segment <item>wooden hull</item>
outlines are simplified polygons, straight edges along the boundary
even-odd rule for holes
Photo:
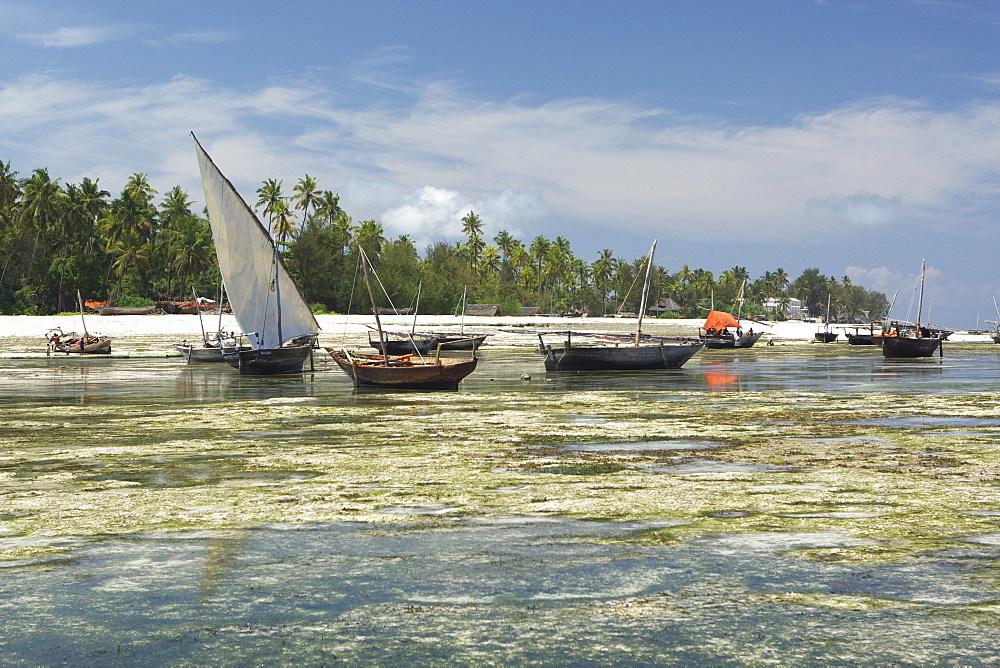
[[[334,360],[353,381],[356,386],[378,387],[393,389],[455,390],[463,379],[475,370],[478,361],[476,357],[457,359],[446,358],[430,359],[414,359],[410,356],[391,357],[388,366],[381,355],[348,354],[344,351],[331,348],[326,348]]]
[[[101,337],[92,337],[94,340],[87,342],[81,347],[79,342],[75,342],[55,344],[50,344],[50,351],[55,352],[69,354],[91,354],[102,355],[111,353],[111,337],[99,336]]]
[[[477,349],[482,346],[489,335],[487,334],[467,335],[437,334],[442,350],[470,350]]]
[[[309,358],[313,348],[311,344],[267,349],[246,349],[224,348],[222,354],[223,360],[231,366],[238,369],[241,375],[268,375],[302,373],[304,362]]]
[[[838,333],[834,332],[816,332],[815,337],[815,341],[823,343],[827,343],[834,342],[838,337]]]
[[[883,356],[887,358],[908,358],[931,357],[937,352],[944,356],[940,338],[932,337],[923,338],[913,337],[883,337],[882,346]]]
[[[399,339],[394,338],[385,340],[386,354],[397,356],[417,352],[424,354],[431,352],[437,348],[438,338],[416,337],[411,338]],[[369,345],[376,350],[381,352],[381,347],[378,339],[369,339]]]
[[[158,307],[154,306],[148,307],[138,307],[134,308],[128,307],[98,307],[97,310],[99,314],[103,316],[126,315],[147,315],[159,311]]]
[[[704,346],[700,341],[689,343],[668,343],[635,345],[627,344],[612,346],[566,346],[557,349],[547,345],[542,349],[546,371],[650,370],[679,368]]]
[[[712,349],[721,349],[748,348],[753,346],[763,334],[756,332],[752,334],[744,334],[737,338],[734,334],[724,335],[718,334],[702,335],[701,340],[705,344],[705,348]]]
[[[871,334],[846,334],[849,345],[867,345],[880,346],[883,338],[882,336]]]
[[[1000,344],[1000,332],[992,332],[990,335],[994,343]]]
[[[224,362],[222,349],[216,345],[180,343],[173,345],[181,354],[184,359],[188,362],[207,363],[219,363]],[[251,350],[246,346],[242,346],[239,350]]]

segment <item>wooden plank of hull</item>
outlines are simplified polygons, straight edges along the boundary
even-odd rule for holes
[[[469,350],[478,349],[489,335],[487,334],[469,336],[461,335],[451,335],[441,336],[439,340],[442,350]]]
[[[881,345],[881,341],[884,337],[868,334],[847,334],[848,343],[851,345]]]
[[[677,344],[605,346],[572,346],[560,348],[544,347],[546,371],[636,370],[678,369],[704,346],[701,342]]]
[[[296,373],[301,373],[305,360],[310,356],[312,345],[301,345],[267,349],[254,349],[236,350],[228,347],[223,350],[223,359],[231,366],[238,369],[241,375],[270,375]]]
[[[69,354],[111,354],[111,339],[108,338],[85,344],[82,350],[78,344],[65,345],[61,345],[54,347],[54,351]]]
[[[153,305],[149,307],[98,307],[97,310],[100,315],[104,316],[127,315],[146,315],[151,314],[159,309]]]
[[[461,380],[474,371],[478,362],[478,358],[460,359],[418,360],[396,366],[391,365],[399,360],[390,360],[390,365],[385,365],[383,357],[369,355],[348,357],[343,351],[327,348],[330,354],[343,371],[359,385],[397,389],[455,390]],[[352,359],[363,360],[368,363],[362,364],[352,363]]]
[[[907,337],[883,337],[882,346],[883,356],[887,358],[906,358],[929,357],[940,350],[941,339],[934,337],[927,338]]]
[[[438,340],[434,338],[414,337],[412,341],[409,338],[405,339],[388,339],[385,341],[386,353],[390,355],[403,355],[415,352],[428,353],[436,348]],[[381,351],[381,347],[378,340],[370,340],[369,343],[375,349]]]
[[[814,337],[817,342],[829,343],[835,341],[838,337],[838,333],[834,332],[817,332]]]
[[[213,346],[186,344],[174,344],[185,360],[190,362],[211,363],[220,363],[224,361],[221,348],[217,346]]]

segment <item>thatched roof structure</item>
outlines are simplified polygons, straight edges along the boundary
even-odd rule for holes
[[[468,304],[465,310],[465,315],[474,316],[499,316],[501,313],[499,305],[493,304]]]

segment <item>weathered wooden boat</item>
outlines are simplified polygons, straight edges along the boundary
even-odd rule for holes
[[[455,390],[463,379],[475,370],[478,362],[474,347],[469,358],[442,358],[440,345],[432,358],[416,353],[411,355],[393,356],[388,353],[384,343],[384,336],[369,277],[368,259],[363,249],[359,244],[359,253],[371,302],[373,307],[378,334],[382,343],[381,354],[360,354],[332,348],[326,348],[340,368],[353,380],[355,387],[375,387],[392,389]]]
[[[261,375],[299,373],[315,348],[319,326],[291,277],[278,250],[277,244],[233,186],[224,176],[195,138],[195,144],[218,261],[233,313],[243,332],[231,345],[223,344],[223,360],[245,375]],[[241,340],[246,340],[249,347],[244,347]]]
[[[82,335],[75,332],[64,333],[60,328],[55,328],[46,334],[48,344],[47,349],[48,353],[56,352],[68,354],[110,354],[112,338],[104,335],[92,335],[86,332]]]
[[[881,340],[883,337],[881,331],[877,334],[874,330],[874,326],[871,326],[868,332],[864,332],[857,328],[852,332],[844,331],[849,345],[881,345]]]
[[[475,370],[479,359],[474,355],[470,358],[445,358],[440,356],[440,351],[432,357],[413,354],[399,356],[355,353],[328,347],[328,351],[339,366],[354,382],[356,386],[378,387],[394,389],[455,390],[463,379]]]
[[[435,333],[434,336],[438,337],[442,350],[468,350],[477,349],[482,346],[490,335],[488,334],[457,334]]]
[[[54,352],[59,352],[67,354],[95,354],[99,355],[110,354],[112,337],[102,335],[91,335],[87,328],[84,312],[84,303],[78,289],[78,301],[83,331],[82,335],[75,332],[65,333],[58,327],[48,331],[46,335],[47,343],[47,354]]]
[[[225,361],[223,357],[223,343],[228,339],[233,338],[232,334],[220,332],[212,334],[211,338],[206,337],[201,342],[184,342],[173,344],[188,364],[194,362],[201,363],[220,363]],[[228,347],[237,347],[236,340],[228,341]],[[242,350],[251,350],[250,346],[243,345]]]
[[[148,315],[159,311],[159,308],[155,306],[141,307],[125,307],[103,306],[96,309],[99,314],[103,316],[143,315]]]
[[[398,332],[384,332],[380,340],[377,336],[377,332],[369,331],[369,345],[376,350],[380,350],[384,347],[388,355],[403,355],[415,352],[423,354],[429,353],[436,349],[439,340],[436,335],[416,333]],[[372,338],[372,334],[376,334],[376,338]]]
[[[465,333],[464,326],[464,322],[467,309],[467,287],[465,287],[459,305],[461,316],[459,333],[435,332],[431,334],[437,336],[443,350],[466,350],[477,349],[484,344],[489,335],[485,333]]]
[[[744,331],[739,320],[728,312],[711,310],[708,315],[705,322],[699,330],[699,337],[706,347],[710,349],[747,348],[752,347],[761,337],[762,333],[753,331],[752,327]]]
[[[838,339],[838,333],[830,330],[830,319],[831,297],[828,293],[828,300],[824,327],[815,333],[814,338],[815,341],[823,343],[831,343]]]
[[[921,325],[925,272],[925,260],[922,260],[920,279],[920,287],[918,305],[917,321],[914,328],[905,327],[900,322],[884,323],[883,328],[889,334],[883,337],[882,344],[882,352],[884,357],[905,359],[910,358],[931,357],[936,351],[943,358],[942,336]]]
[[[566,340],[560,348],[545,343],[543,335],[539,333],[540,351],[544,356],[544,363],[547,371],[646,370],[679,368],[703,347],[703,342],[659,339],[643,339],[641,331],[643,314],[648,296],[651,269],[656,245],[654,241],[649,252],[636,332],[629,342],[617,340],[602,344],[573,345],[571,333],[565,332]],[[596,341],[596,336],[590,339]]]
[[[565,332],[566,338],[561,347],[554,347],[544,342],[543,335],[539,334],[540,350],[543,354],[546,371],[605,371],[675,369],[680,368],[705,345],[699,340],[645,340],[637,344],[633,341],[627,342],[616,342],[600,345],[587,344],[583,345],[573,345],[571,333]]]

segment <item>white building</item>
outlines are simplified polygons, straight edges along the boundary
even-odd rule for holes
[[[801,300],[794,298],[789,298],[787,306],[783,310],[786,317],[796,319],[800,318],[807,314],[802,307]],[[763,303],[763,308],[769,312],[778,312],[780,301],[775,298],[768,298]]]

